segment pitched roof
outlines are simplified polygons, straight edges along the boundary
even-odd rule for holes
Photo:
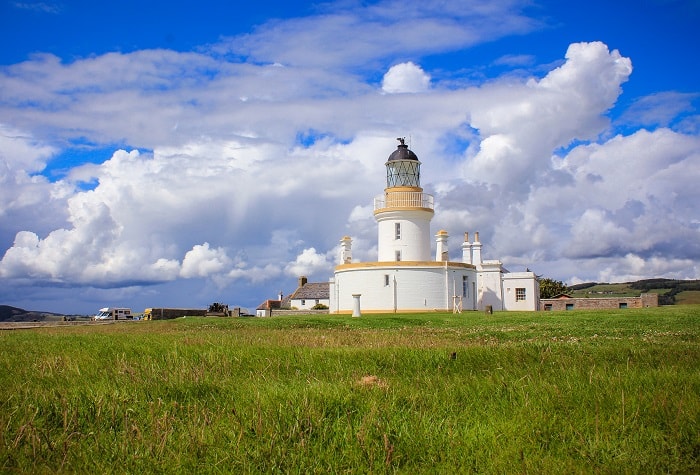
[[[297,300],[304,299],[329,299],[330,293],[328,282],[323,282],[319,283],[307,283],[299,288],[292,294],[291,299]]]
[[[286,309],[290,308],[291,304],[291,295],[285,295],[282,300],[280,304],[280,308],[285,309]]]
[[[556,295],[551,299],[569,299],[573,298],[573,297],[567,294],[561,293]]]
[[[273,300],[269,299],[267,300],[266,300],[257,307],[256,310],[278,309],[280,308],[281,302],[280,300]]]

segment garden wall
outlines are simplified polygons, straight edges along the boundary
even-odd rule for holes
[[[658,307],[658,294],[654,293],[645,293],[637,297],[619,297],[597,298],[584,298],[562,297],[554,299],[540,299],[540,309],[546,311],[589,309],[608,309],[631,308]]]

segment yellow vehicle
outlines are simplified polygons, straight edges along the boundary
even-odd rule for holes
[[[193,309],[171,308],[145,308],[143,315],[143,320],[153,320],[172,319],[187,316],[205,316],[206,312],[204,309]]]

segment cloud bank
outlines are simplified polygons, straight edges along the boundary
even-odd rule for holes
[[[450,232],[453,259],[459,259],[459,238],[464,231],[480,231],[487,258],[500,258],[512,270],[525,269],[566,281],[618,281],[649,277],[700,278],[700,223],[694,203],[700,202],[700,139],[688,114],[690,98],[669,93],[641,100],[631,109],[647,128],[616,129],[608,115],[632,77],[632,61],[599,41],[565,46],[561,63],[539,76],[498,78],[478,84],[457,85],[436,79],[415,60],[397,62],[391,58],[458,49],[498,35],[528,31],[534,24],[508,2],[474,8],[449,20],[404,9],[400,22],[410,24],[417,34],[405,39],[378,25],[393,20],[392,2],[382,2],[353,14],[347,11],[265,24],[250,34],[226,39],[199,52],[156,50],[106,54],[69,61],[41,53],[24,62],[0,68],[0,278],[3,284],[0,301],[17,301],[17,295],[36,287],[111,289],[113,298],[125,289],[142,289],[144,303],[156,293],[192,288],[191,292],[206,300],[206,287],[232,303],[252,306],[282,290],[291,291],[298,274],[322,281],[331,276],[340,237],[351,234],[355,259],[376,260],[376,233],[370,200],[384,188],[384,162],[395,147],[394,137],[411,136],[411,146],[423,163],[423,187],[436,195],[437,209],[432,228]],[[85,162],[71,157],[80,150],[104,157]],[[365,75],[358,63],[381,69]],[[361,24],[365,27],[354,41],[347,40]],[[427,2],[426,9],[439,11],[438,3]],[[445,38],[442,43],[420,41],[426,38]],[[684,112],[683,128],[673,117]],[[487,33],[485,24],[499,25]]]

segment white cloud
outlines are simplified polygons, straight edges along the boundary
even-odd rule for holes
[[[606,129],[608,122],[604,115],[614,104],[621,90],[620,86],[631,73],[631,60],[621,57],[617,51],[609,52],[606,45],[597,42],[572,44],[566,54],[567,61],[540,80],[533,79],[525,84],[496,84],[485,87],[472,111],[471,126],[478,129],[481,139],[480,149],[466,164],[464,174],[468,179],[483,181],[526,193],[551,166],[550,159],[553,150],[569,145],[573,140],[593,140]]]
[[[383,77],[382,86],[382,90],[387,93],[413,93],[424,92],[428,90],[430,85],[430,76],[423,71],[420,67],[411,62],[397,64],[391,67]]]
[[[279,63],[295,67],[320,68],[374,67],[380,59],[410,54],[421,55],[460,49],[488,40],[511,34],[526,33],[540,26],[539,22],[521,13],[522,8],[527,2],[508,0],[491,1],[487,3],[476,1],[447,3],[437,0],[427,0],[419,2],[405,2],[390,0],[377,2],[360,8],[353,2],[332,2],[318,6],[322,13],[316,16],[269,22],[260,26],[252,33],[232,38],[214,46],[217,53],[232,53],[249,58],[255,62]]]
[[[56,149],[37,140],[30,135],[5,124],[0,123],[0,168],[3,172],[3,179],[6,173],[20,173],[25,175],[39,172],[44,169],[49,158],[56,153]]]
[[[518,55],[513,54],[509,54],[496,59],[494,62],[495,65],[510,66],[527,66],[531,65],[535,63],[535,57],[531,55],[526,55],[522,54]]]
[[[696,93],[683,93],[667,91],[643,97],[635,101],[629,109],[620,117],[620,122],[629,125],[638,125],[651,127],[655,126],[668,127],[676,120],[680,117],[684,117],[686,113],[693,113],[695,109],[692,103],[700,98],[700,94]]]
[[[207,277],[215,274],[220,273],[229,268],[231,261],[226,254],[225,250],[221,248],[211,249],[209,243],[205,242],[205,244],[193,246],[192,250],[187,252],[183,260],[180,275],[185,278],[200,277]]]
[[[37,174],[45,168],[46,164],[56,152],[56,148],[41,142],[29,133],[0,123],[0,246],[10,245],[17,229],[25,229],[29,226],[36,226],[33,230],[46,233],[65,222],[65,196],[73,192],[72,187],[67,187],[60,184],[51,184],[44,176]]]
[[[700,227],[693,204],[700,199],[700,193],[693,183],[700,179],[700,140],[663,129],[652,132],[640,131],[628,137],[617,136],[606,142],[575,147],[567,156],[555,159],[566,173],[553,177],[552,181],[531,190],[523,200],[502,210],[496,209],[491,218],[498,224],[482,238],[490,245],[485,249],[492,253],[491,246],[507,262],[520,262],[557,272],[557,277],[566,280],[573,276],[583,280],[618,281],[633,276],[637,277],[668,276],[674,278],[697,278],[698,266],[688,264],[700,256]],[[631,262],[644,262],[642,266],[632,267]]]
[[[57,14],[61,12],[62,8],[60,4],[56,4],[52,2],[13,2],[12,5],[16,8],[27,10],[29,10],[40,13]]]
[[[320,272],[323,272],[327,274],[331,271],[331,266],[326,256],[318,253],[314,247],[303,250],[297,257],[295,261],[286,266],[285,271],[288,275],[295,276],[310,276]]]

